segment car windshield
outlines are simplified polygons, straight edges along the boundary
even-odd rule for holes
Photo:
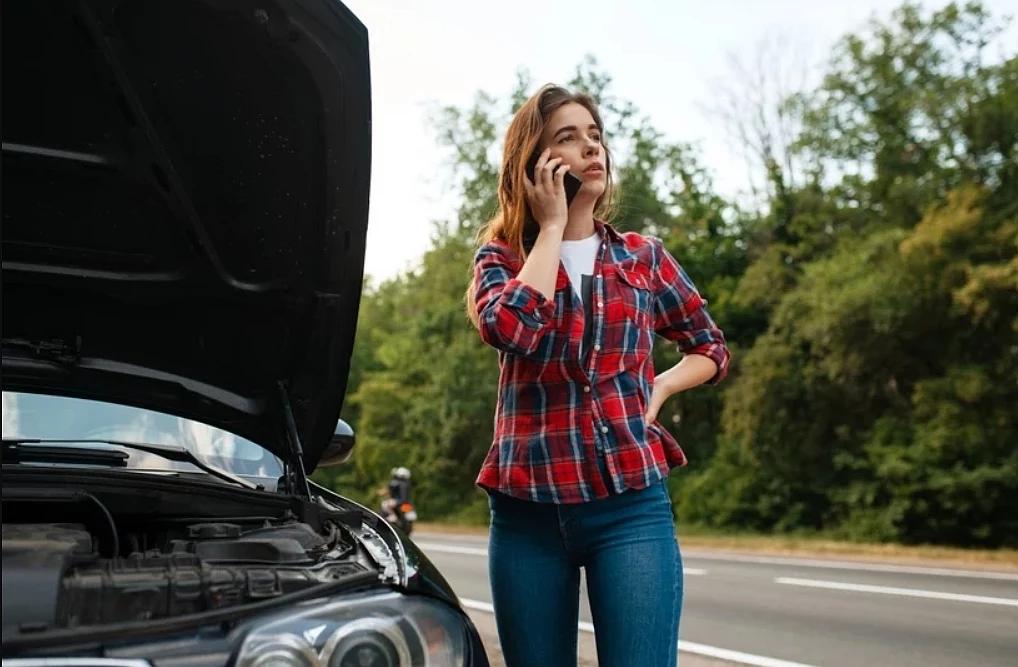
[[[270,452],[255,443],[223,430],[198,422],[154,411],[112,403],[31,393],[3,391],[2,396],[2,430],[4,439],[32,438],[67,440],[113,440],[129,442],[184,446],[204,463],[260,483],[268,489],[273,489],[282,473],[282,462]],[[205,474],[201,469],[188,463],[173,462],[156,455],[108,445],[92,444],[88,446],[119,449],[129,454],[128,468],[142,470],[171,470]]]

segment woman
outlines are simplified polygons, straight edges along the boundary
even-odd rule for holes
[[[507,667],[576,665],[580,567],[585,569],[600,666],[675,666],[682,593],[682,569],[666,482],[669,470],[687,462],[677,442],[655,419],[667,397],[705,383],[716,384],[725,376],[730,356],[722,333],[711,319],[694,285],[658,239],[618,232],[602,220],[611,200],[611,162],[598,109],[589,97],[547,85],[519,109],[506,133],[499,187],[500,211],[481,233],[467,309],[484,342],[499,350],[500,368],[494,440],[476,482],[489,493],[491,513],[489,568],[497,626]],[[654,333],[676,343],[684,355],[677,365],[655,377],[651,353]],[[567,170],[583,182],[568,207],[564,184]],[[532,180],[526,173],[536,154]]]

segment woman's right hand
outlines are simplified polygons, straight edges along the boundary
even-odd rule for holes
[[[526,175],[524,180],[527,199],[535,220],[542,230],[553,228],[564,228],[569,217],[564,185],[564,178],[569,166],[563,164],[561,158],[548,159],[551,149],[545,149],[538,158],[534,172],[534,183]]]

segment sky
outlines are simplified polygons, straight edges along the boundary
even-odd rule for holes
[[[372,184],[365,271],[376,279],[385,279],[410,268],[429,246],[432,220],[451,218],[453,203],[444,189],[449,179],[444,155],[428,122],[428,110],[438,105],[468,106],[479,89],[503,97],[511,90],[519,68],[529,69],[535,87],[545,82],[564,83],[587,54],[596,57],[599,69],[611,75],[614,95],[633,102],[669,139],[695,143],[721,192],[730,196],[747,186],[747,167],[726,134],[724,124],[709,111],[719,81],[731,77],[730,57],[753,60],[764,43],[785,43],[776,51],[784,60],[801,59],[807,74],[819,75],[821,63],[841,35],[859,30],[873,14],[885,19],[901,3],[897,0],[862,0],[824,4],[815,0],[718,0],[712,3],[677,0],[592,0],[568,3],[545,0],[515,0],[511,3],[477,0],[343,0],[368,28],[372,63],[373,129]],[[983,3],[995,16],[1018,14],[1018,0],[988,0]],[[1018,44],[1018,25],[1012,20],[1003,43]],[[923,2],[923,7],[938,8],[942,3]]]

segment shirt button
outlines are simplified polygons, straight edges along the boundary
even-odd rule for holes
[[[598,305],[599,308],[603,308],[604,307],[604,303],[601,301],[599,301],[597,305]]]
[[[599,344],[595,344],[593,349],[596,351],[600,351],[601,347]]]
[[[601,427],[601,432],[604,433],[608,433],[608,427],[604,426]]]
[[[590,393],[591,389],[592,388],[588,385],[589,386],[584,386],[583,389],[585,393]]]

